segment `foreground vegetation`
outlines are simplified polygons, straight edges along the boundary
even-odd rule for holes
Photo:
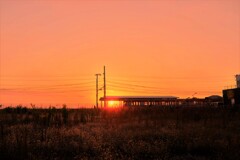
[[[240,158],[240,110],[232,108],[186,107],[175,108],[169,107],[156,107],[105,109],[67,109],[65,105],[61,110],[51,107],[48,109],[28,109],[18,105],[15,109],[10,107],[0,110],[0,159],[164,159],[173,159],[177,160],[184,159],[196,159],[200,160],[209,159],[230,159],[234,160]]]

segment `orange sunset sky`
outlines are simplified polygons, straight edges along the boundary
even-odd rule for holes
[[[93,106],[95,102],[95,78],[94,74],[103,72],[103,66],[106,65],[107,77],[107,95],[134,95],[177,96],[181,98],[194,97],[203,97],[216,94],[221,96],[224,86],[235,85],[234,75],[240,73],[240,0],[104,0],[0,0],[0,103],[6,105],[22,104],[55,105],[60,105],[64,103],[70,106]],[[99,81],[99,87],[103,84],[102,75]],[[102,96],[102,90],[99,95]]]

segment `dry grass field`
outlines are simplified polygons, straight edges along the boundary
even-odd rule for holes
[[[232,108],[190,107],[161,107],[98,109],[67,109],[65,105],[62,109],[58,109],[51,107],[48,109],[28,109],[21,106],[11,107],[0,110],[0,159],[125,159],[158,159],[163,160],[167,159],[182,160],[190,160],[194,159],[201,160],[209,159],[214,160],[236,160],[240,158],[240,110]]]

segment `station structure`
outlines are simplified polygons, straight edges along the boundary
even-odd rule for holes
[[[203,98],[198,98],[192,97],[194,98],[180,99],[175,96],[106,96],[106,98],[102,97],[100,98],[101,104],[101,106],[103,106],[102,103],[105,102],[106,102],[107,106],[109,106],[111,102],[115,102],[115,105],[119,107],[128,107],[147,106],[183,106],[181,105],[188,106],[205,106],[207,103],[207,105],[218,106],[222,101],[222,97],[220,96],[215,95],[211,96]]]
[[[119,106],[130,106],[128,107],[135,106],[148,106],[165,105],[172,105],[176,103],[178,97],[172,96],[107,96],[105,99],[104,97],[100,98],[101,103],[102,101],[106,101],[107,103],[112,102],[117,102]]]

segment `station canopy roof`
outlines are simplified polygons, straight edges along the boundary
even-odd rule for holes
[[[107,96],[106,98],[102,97],[101,96],[100,101],[105,101],[103,100],[110,101],[135,101],[133,100],[138,101],[154,101],[169,100],[175,100],[179,97],[173,96]]]

